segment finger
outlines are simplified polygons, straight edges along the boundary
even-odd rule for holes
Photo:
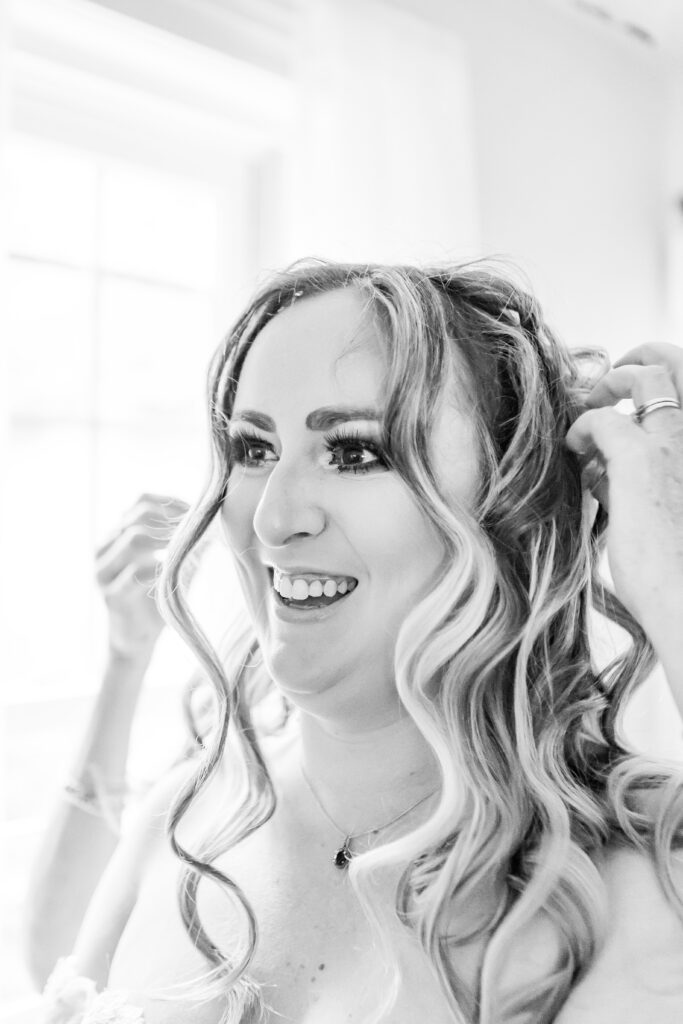
[[[586,405],[591,408],[614,404],[626,398],[631,398],[637,409],[652,401],[662,398],[680,401],[675,384],[669,370],[661,364],[639,365],[628,364],[612,370],[596,386],[586,400]],[[678,423],[681,417],[680,411],[674,408],[662,408],[647,414],[639,424],[649,433],[656,433]]]
[[[150,500],[148,496],[144,496],[124,514],[119,525],[96,550],[96,558],[102,555],[112,547],[127,529],[141,527],[161,543],[168,543],[189,508],[187,504],[178,499],[168,499],[162,503]]]
[[[178,504],[188,509],[190,504],[175,495],[161,494],[154,492],[144,492],[139,496],[138,501],[142,503],[159,504],[171,504],[173,505]]]
[[[631,455],[646,443],[646,437],[643,431],[627,416],[609,407],[603,407],[586,411],[577,419],[568,432],[565,441],[568,448],[588,461],[598,455],[609,469],[610,463],[617,458]]]
[[[157,572],[150,567],[126,565],[117,576],[101,587],[104,597],[108,599],[122,597],[127,593],[143,589],[151,599],[155,598],[157,579]]]
[[[609,482],[606,464],[601,456],[597,455],[584,466],[581,476],[583,487],[588,490],[599,503],[607,510],[609,507]]]
[[[188,504],[180,499],[173,498],[156,495],[144,494],[138,500],[124,515],[121,526],[125,526],[137,524],[151,526],[158,526],[166,528],[170,525],[176,527],[189,508]]]
[[[133,534],[128,531],[119,538],[119,543],[113,546],[95,560],[95,578],[99,584],[103,585],[117,577],[125,567],[131,565],[134,570],[151,566],[156,568],[159,564],[158,552],[167,546],[143,534]]]
[[[640,365],[646,365],[661,364],[668,369],[675,383],[679,396],[683,396],[683,349],[677,345],[655,343],[638,346],[632,349],[619,358],[615,363],[615,367],[619,367],[625,364]]]
[[[661,365],[646,365],[628,364],[610,370],[595,386],[587,397],[586,404],[590,409],[615,404],[624,399],[632,398],[636,405],[656,397],[677,397],[675,385],[667,368]]]
[[[111,560],[122,562],[134,560],[145,556],[147,552],[155,552],[166,548],[174,530],[164,532],[157,528],[137,524],[125,527],[110,541],[98,548],[95,553],[95,565],[105,564]]]
[[[99,588],[105,596],[120,593],[122,584],[126,584],[129,588],[129,598],[133,596],[141,587],[146,587],[153,583],[160,575],[156,565],[142,565],[126,564],[117,575],[100,575],[96,581]]]

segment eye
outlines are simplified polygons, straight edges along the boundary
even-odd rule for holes
[[[262,468],[266,463],[277,461],[277,456],[272,444],[255,435],[250,435],[235,431],[229,438],[229,455],[232,463],[241,465],[247,468]]]
[[[331,457],[328,465],[336,466],[339,473],[351,472],[359,473],[388,468],[388,464],[377,442],[354,433],[339,433],[326,436],[325,445]]]

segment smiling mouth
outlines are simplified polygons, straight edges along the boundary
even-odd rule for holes
[[[268,569],[276,601],[286,607],[300,610],[315,609],[328,607],[342,600],[355,590],[359,582],[353,577],[347,576],[331,576],[309,573],[287,574],[276,568]]]

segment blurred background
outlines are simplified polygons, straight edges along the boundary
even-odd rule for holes
[[[204,383],[208,356],[257,282],[269,271],[305,254],[365,260],[445,260],[496,253],[522,266],[557,332],[572,346],[601,345],[614,356],[643,340],[683,341],[683,7],[678,0],[161,0],[0,0],[0,89],[2,336],[0,436],[2,440],[3,797],[0,807],[0,1022],[29,1021],[34,1000],[21,957],[21,917],[28,867],[47,809],[62,785],[102,667],[105,613],[93,579],[93,550],[142,490],[195,498],[206,473]],[[133,774],[152,778],[177,750],[182,733],[178,696],[192,663],[176,639],[165,636],[157,652],[133,744]],[[683,758],[682,727],[661,678],[655,676],[630,707],[627,728],[642,749]],[[197,604],[220,625],[237,602],[228,559],[218,546],[196,580]]]

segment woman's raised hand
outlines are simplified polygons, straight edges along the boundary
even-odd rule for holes
[[[576,453],[596,460],[588,471],[588,485],[609,510],[607,546],[610,569],[617,595],[646,631],[663,663],[669,658],[669,669],[683,674],[683,410],[683,349],[670,344],[642,345],[628,352],[602,378],[587,397],[588,410],[579,417],[567,434],[567,445]],[[637,412],[630,418],[611,407],[624,398],[632,398]]]
[[[143,494],[124,516],[119,527],[96,552],[96,578],[107,606],[110,652],[123,658],[150,657],[164,624],[154,598],[154,586],[158,573],[159,563],[178,524],[188,509],[188,504],[177,498],[152,494]]]

